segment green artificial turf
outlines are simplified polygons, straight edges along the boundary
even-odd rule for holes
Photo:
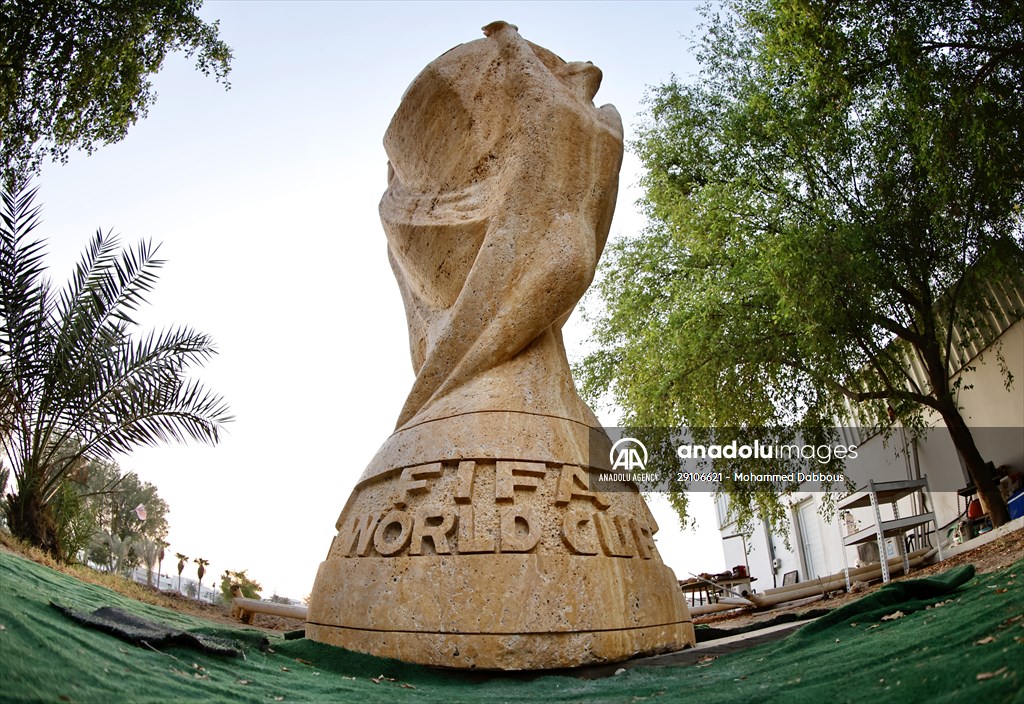
[[[0,552],[0,702],[288,702],[600,702],[799,703],[967,702],[981,704],[1024,701],[1024,560],[996,573],[974,576],[958,568],[932,579],[900,581],[805,626],[786,639],[692,665],[636,668],[603,679],[580,679],[569,676],[523,676],[442,671],[359,654],[301,639],[270,638],[270,652],[260,648],[263,634],[252,629],[227,627],[134,601],[101,587],[87,584],[11,554]],[[52,600],[82,612],[111,605],[172,627],[237,640],[246,652],[245,660],[177,648],[158,651],[133,645],[74,622],[49,605]]]

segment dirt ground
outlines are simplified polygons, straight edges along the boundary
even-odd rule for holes
[[[221,623],[236,626],[242,625],[238,619],[231,616],[230,605],[221,605],[202,602],[176,592],[164,591],[138,583],[121,576],[97,571],[81,565],[61,564],[45,553],[15,538],[5,531],[0,530],[0,549],[14,553],[74,577],[79,580],[108,588],[136,600],[185,613]],[[304,621],[257,614],[253,627],[270,631],[287,631],[304,629]]]
[[[201,602],[186,596],[171,592],[162,592],[161,595],[172,602],[171,608],[218,622],[236,626],[245,627],[238,618],[231,616],[231,609],[229,605],[210,604],[205,602]],[[305,621],[264,614],[256,614],[253,623],[248,626],[263,630],[284,632],[305,629]]]
[[[83,567],[58,565],[46,556],[0,532],[0,549],[8,549],[86,581],[102,585],[139,600],[198,616],[221,623],[240,626],[240,620],[231,616],[230,606],[209,604],[172,592],[161,592],[117,576],[100,573]],[[939,573],[961,564],[973,563],[979,573],[991,572],[1011,564],[1024,557],[1024,530],[1019,530],[985,545],[964,552],[938,563],[923,568],[911,570],[909,577],[900,576],[893,579],[917,578]],[[706,624],[725,629],[741,628],[764,621],[769,621],[783,614],[801,614],[809,611],[835,608],[880,588],[881,583],[877,582],[858,592],[834,594],[814,601],[805,600],[788,606],[784,605],[761,611],[735,611],[701,616],[694,619],[695,624]],[[262,630],[284,632],[304,629],[305,624],[301,620],[258,614],[252,626]]]
[[[894,577],[893,581],[924,577],[944,572],[956,566],[973,563],[978,573],[992,572],[1007,566],[1024,557],[1024,528],[981,546],[971,549],[929,566],[911,570],[909,575]],[[713,624],[716,628],[729,629],[739,629],[764,621],[769,621],[783,614],[800,614],[815,610],[836,608],[881,588],[881,581],[876,581],[861,591],[850,593],[842,592],[812,601],[806,600],[789,605],[782,605],[760,611],[733,611],[694,617],[694,624]]]

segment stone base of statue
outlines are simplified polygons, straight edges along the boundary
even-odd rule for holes
[[[572,421],[515,412],[478,412],[427,423],[392,435],[362,478],[342,512],[328,557],[320,566],[308,614],[306,637],[355,650],[424,664],[462,668],[513,669],[555,668],[626,659],[638,654],[675,650],[695,642],[692,624],[674,573],[662,563],[652,537],[658,527],[632,484],[622,484],[621,490],[599,493],[589,490],[588,471],[609,471],[586,466],[591,429]],[[406,454],[433,460],[403,467]]]

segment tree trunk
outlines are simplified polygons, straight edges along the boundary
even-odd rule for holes
[[[38,496],[33,492],[23,491],[16,495],[8,495],[8,519],[11,532],[16,536],[43,550],[56,559],[60,559],[61,552],[56,523],[49,505],[41,502]]]
[[[987,464],[978,450],[971,432],[957,409],[953,408],[941,413],[958,453],[963,460],[972,482],[977,489],[977,494],[983,508],[992,522],[993,527],[998,527],[1010,521],[1007,505]]]
[[[925,338],[928,342],[920,349],[933,396],[937,402],[934,407],[944,420],[954,445],[963,462],[976,489],[978,497],[994,528],[1009,522],[1009,511],[991,472],[976,445],[972,433],[963,418],[949,384],[948,366],[942,356],[936,333],[937,327],[933,317],[925,315]],[[928,300],[929,310],[932,304]]]

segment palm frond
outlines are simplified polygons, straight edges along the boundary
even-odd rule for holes
[[[186,374],[191,367],[209,360],[216,352],[210,337],[187,327],[177,327],[158,333],[151,332],[134,341],[126,336],[116,352],[86,361],[83,372],[81,393],[64,395],[64,418],[50,444],[54,453],[65,442],[78,437],[82,443],[80,456],[94,456],[110,459],[116,454],[130,451],[134,446],[193,440],[217,444],[223,425],[233,420],[223,398],[205,389],[199,382],[186,380]],[[46,484],[47,492],[57,487],[54,481]],[[48,459],[56,461],[56,454],[51,454]]]
[[[25,354],[27,348],[36,338],[41,319],[46,290],[44,258],[45,248],[43,241],[28,239],[40,221],[40,208],[33,205],[34,189],[18,196],[3,193],[0,214],[0,351],[6,363],[19,364],[31,355]]]
[[[130,314],[146,301],[145,295],[151,291],[157,279],[156,271],[165,263],[154,257],[158,248],[143,240],[135,249],[121,249],[119,238],[97,230],[67,287],[61,292],[56,316],[62,323],[55,352],[54,374],[74,374],[79,360],[91,350],[114,349],[120,344],[128,329],[136,324]],[[61,383],[59,378],[52,383]]]
[[[122,248],[118,237],[100,230],[91,238],[66,287],[55,295],[45,277],[44,242],[30,238],[40,219],[34,189],[16,194],[3,193],[0,205],[0,446],[17,481],[19,494],[33,493],[44,505],[58,493],[64,477],[82,458],[108,458],[137,446],[189,440],[218,443],[224,424],[233,420],[225,400],[186,375],[193,366],[201,366],[217,352],[210,337],[185,326],[136,336],[135,312],[146,302],[164,262],[156,257],[159,247],[143,240],[133,248]]]
[[[2,206],[0,210],[0,441],[6,451],[22,448],[22,410],[39,385],[44,364],[42,360],[48,343],[46,322],[49,311],[48,285],[45,279],[45,249],[43,241],[30,239],[40,220],[40,208],[33,204],[36,188],[18,194],[2,193]]]

